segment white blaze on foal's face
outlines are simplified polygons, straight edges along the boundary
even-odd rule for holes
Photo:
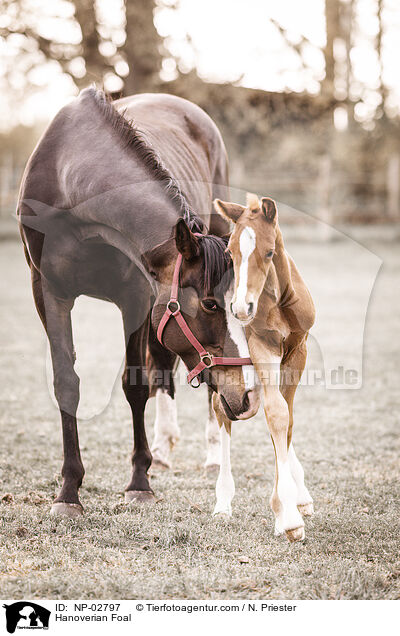
[[[226,317],[228,330],[231,338],[238,348],[239,356],[243,358],[249,358],[250,355],[244,328],[231,312],[227,310]],[[258,382],[254,366],[244,365],[242,367],[243,376],[246,390],[249,391],[255,389]],[[231,304],[233,291],[233,283],[225,295],[225,305],[227,308]]]
[[[233,314],[241,320],[246,321],[254,308],[254,298],[252,294],[248,292],[248,281],[249,259],[256,248],[256,237],[254,229],[246,225],[242,230],[239,238],[240,258],[240,264],[238,268],[236,266],[235,277],[235,292],[231,307]]]

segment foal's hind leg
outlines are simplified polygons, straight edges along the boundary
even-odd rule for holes
[[[64,301],[57,298],[50,292],[45,281],[32,265],[32,281],[33,295],[38,312],[46,330],[50,345],[54,378],[54,390],[60,411],[62,423],[64,460],[62,470],[63,482],[61,490],[52,506],[51,513],[55,515],[66,515],[70,517],[82,515],[83,509],[79,500],[78,491],[84,475],[84,469],[80,454],[76,415],[79,399],[79,379],[74,370],[74,353],[72,336],[71,315],[73,300]]]
[[[295,393],[303,371],[305,366],[307,353],[305,340],[300,345],[296,347],[285,362],[281,366],[281,391],[288,405],[289,413],[288,448],[288,453],[290,468],[297,487],[297,505],[299,510],[303,516],[309,516],[313,514],[313,500],[305,484],[303,467],[297,457],[292,442],[293,420],[293,405]]]
[[[132,308],[131,303],[122,308],[126,346],[126,361],[125,368],[122,378],[123,389],[132,411],[133,421],[134,446],[132,456],[132,476],[129,484],[125,490],[125,501],[129,502],[134,500],[143,502],[154,500],[154,495],[149,483],[148,472],[152,460],[152,456],[148,445],[144,423],[144,416],[145,406],[149,396],[149,389],[146,368],[146,352],[149,322],[149,315],[140,326],[139,317]]]

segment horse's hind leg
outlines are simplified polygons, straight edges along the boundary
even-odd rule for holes
[[[156,396],[156,415],[154,425],[154,437],[151,449],[153,458],[152,465],[170,469],[170,453],[180,437],[180,431],[178,426],[173,371],[176,359],[176,355],[165,348],[159,343],[150,323],[147,357],[147,365],[150,387],[150,397]]]
[[[295,393],[303,371],[305,366],[307,354],[306,343],[302,342],[299,346],[295,348],[288,359],[281,366],[281,391],[288,405],[289,413],[288,448],[288,455],[291,472],[296,483],[297,489],[297,505],[299,510],[303,516],[309,516],[313,514],[313,500],[305,484],[303,467],[297,457],[292,442],[293,420],[293,405]]]
[[[148,444],[144,423],[144,413],[149,394],[149,390],[146,367],[146,353],[149,323],[149,316],[138,326],[139,318],[136,314],[131,312],[128,305],[127,309],[122,308],[126,345],[126,362],[122,380],[123,389],[128,402],[131,408],[133,419],[133,429],[134,443],[132,457],[132,476],[129,484],[125,490],[125,502],[137,501],[144,502],[154,500],[154,495],[149,483],[148,472],[152,460],[152,456]]]
[[[73,300],[61,300],[57,298],[49,291],[45,282],[37,271],[32,267],[32,281],[33,295],[38,312],[46,330],[50,345],[54,378],[54,386],[55,396],[59,406],[62,423],[64,460],[62,470],[63,482],[61,490],[52,506],[51,513],[55,515],[63,514],[73,518],[82,514],[83,509],[79,500],[78,491],[84,475],[84,469],[80,454],[76,415],[79,399],[79,379],[74,370],[74,353],[72,336],[71,315]]]

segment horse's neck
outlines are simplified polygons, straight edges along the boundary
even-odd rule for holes
[[[87,126],[87,114],[84,109],[74,107],[70,120],[64,117],[63,143],[58,149],[58,163],[59,167],[58,181],[64,204],[60,207],[67,207],[73,216],[88,224],[99,224],[120,234],[141,253],[150,249],[163,242],[169,237],[180,214],[165,189],[165,184],[156,179],[132,149],[123,148],[115,132],[101,117],[96,111],[91,111],[90,116],[98,119],[92,127]]]
[[[290,263],[286,252],[281,231],[277,225],[275,247],[275,251],[271,267],[265,283],[264,290],[269,296],[275,299],[276,303],[283,303],[283,305],[294,297],[295,293],[292,280]]]

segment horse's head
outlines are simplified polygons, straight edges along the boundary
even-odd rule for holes
[[[225,310],[226,304],[230,304],[233,289],[231,260],[226,250],[227,240],[211,235],[200,236],[192,232],[184,220],[180,219],[176,224],[174,237],[157,246],[142,256],[143,263],[148,271],[158,283],[156,300],[152,312],[152,323],[154,330],[158,331],[171,297],[171,287],[179,253],[182,257],[179,275],[179,302],[180,312],[191,332],[204,349],[215,357],[239,358],[249,356],[244,330]],[[227,415],[231,419],[247,419],[257,412],[259,404],[259,392],[253,367],[228,365],[211,366],[202,371],[201,378],[219,394]],[[165,346],[181,357],[189,370],[195,369],[200,360],[199,353],[187,337],[176,319],[170,317],[162,331],[162,341]],[[175,303],[171,309],[177,309]]]
[[[265,284],[275,251],[277,237],[278,219],[276,204],[272,199],[264,197],[259,201],[257,195],[247,194],[247,207],[232,203],[224,202],[218,199],[214,200],[214,207],[219,214],[229,220],[233,221],[235,225],[229,241],[228,248],[233,260],[235,278],[233,298],[230,307],[233,314],[243,325],[249,324],[254,318],[257,312],[258,301]]]

